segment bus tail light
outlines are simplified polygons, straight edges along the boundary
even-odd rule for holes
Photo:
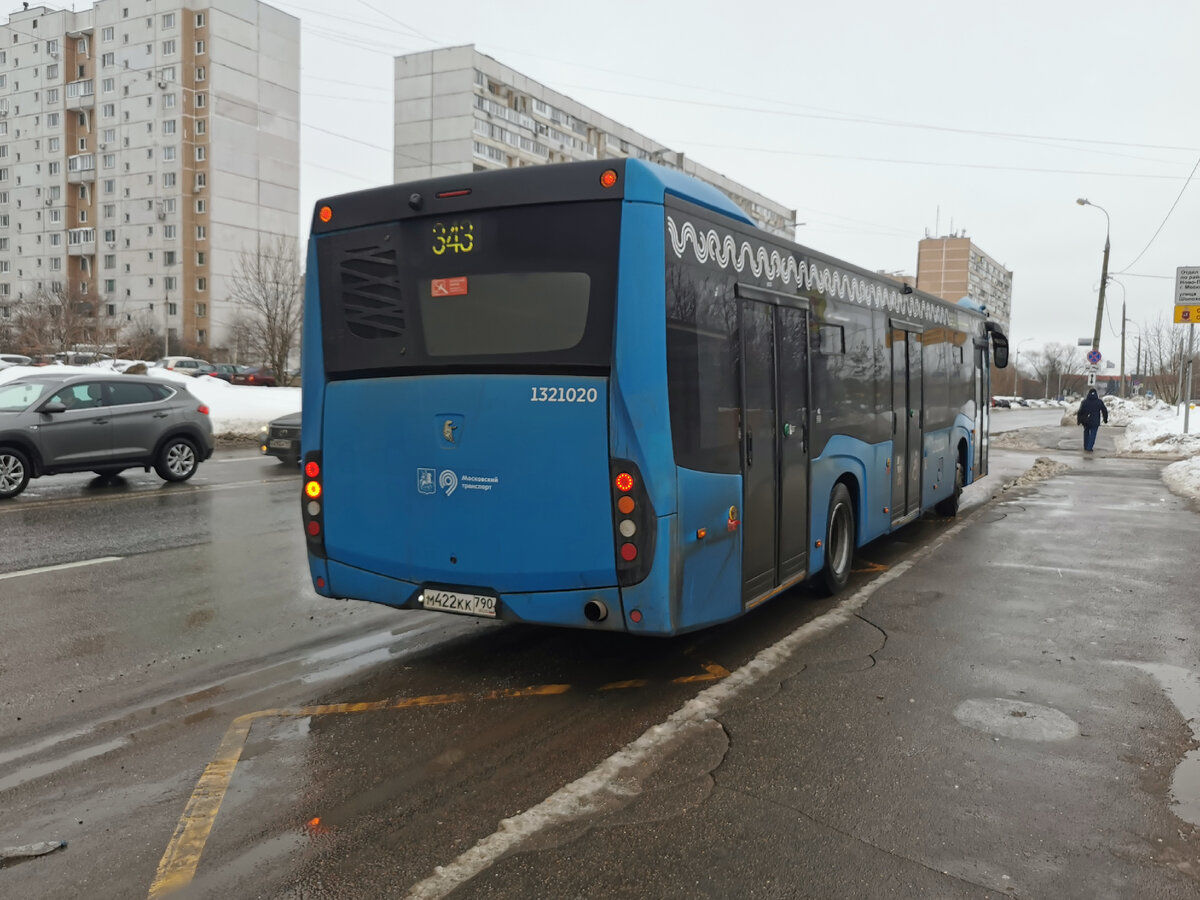
[[[322,454],[318,451],[307,453],[304,458],[303,472],[302,505],[302,516],[308,552],[318,558],[326,558],[324,543],[324,498]]]
[[[638,466],[630,460],[614,459],[610,461],[610,491],[613,507],[614,545],[618,583],[621,587],[641,582],[648,574],[653,562],[657,527],[657,519]]]

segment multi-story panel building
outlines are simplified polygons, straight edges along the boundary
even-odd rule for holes
[[[24,299],[55,296],[81,302],[118,332],[144,323],[160,332],[167,327],[174,347],[220,357],[231,340],[238,312],[228,296],[241,254],[283,235],[297,241],[299,194],[299,21],[257,0],[208,0],[191,7],[174,0],[100,0],[82,12],[28,6],[0,26],[0,316]]]
[[[922,239],[919,244],[916,287],[947,300],[956,301],[967,296],[984,305],[990,318],[999,323],[1007,333],[1011,317],[1012,273],[975,245],[965,235]]]
[[[406,55],[396,58],[395,105],[394,178],[397,183],[421,178],[482,170],[580,160],[635,157],[678,168],[717,187],[733,199],[760,227],[794,240],[796,225],[796,212],[575,101],[476,51],[473,44]]]

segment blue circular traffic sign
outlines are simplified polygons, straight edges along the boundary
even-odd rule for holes
[[[1099,364],[1102,358],[1100,351],[1096,349],[1093,349],[1088,352],[1086,357],[1088,362],[1094,365]]]

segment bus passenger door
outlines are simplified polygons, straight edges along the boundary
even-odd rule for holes
[[[808,554],[809,493],[808,489],[809,437],[809,385],[807,312],[802,309],[779,307],[777,325],[780,422],[779,426],[780,468],[779,553],[779,583],[784,583],[807,572]]]
[[[741,307],[742,404],[741,425],[743,488],[743,507],[741,511],[743,602],[747,604],[776,585],[778,459],[776,450],[775,347],[773,306],[764,303],[744,301]]]
[[[922,395],[922,362],[920,333],[894,324],[891,329],[893,388],[893,458],[891,515],[893,526],[917,517],[920,513],[921,491],[921,462],[923,438]]]

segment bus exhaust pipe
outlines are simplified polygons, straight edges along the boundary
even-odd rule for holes
[[[601,601],[592,599],[585,603],[584,610],[584,614],[587,619],[592,622],[602,622],[607,618],[608,612],[607,606]]]

